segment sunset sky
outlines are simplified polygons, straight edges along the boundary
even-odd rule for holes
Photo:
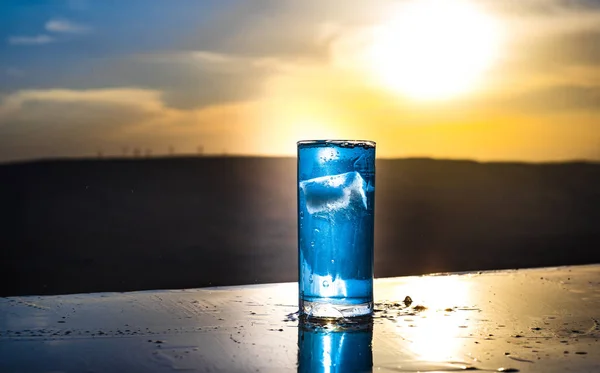
[[[172,0],[8,0],[0,2],[0,162],[36,158],[134,154],[134,149],[157,156],[168,153],[171,146],[176,154],[196,153],[200,145],[205,153],[255,155],[295,155],[297,140],[318,138],[375,139],[379,157],[423,157],[489,160],[552,161],[579,159],[600,160],[600,1],[536,0],[394,0],[304,0],[216,0],[212,1]]]

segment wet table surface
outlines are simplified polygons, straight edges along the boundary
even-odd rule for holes
[[[377,279],[375,283],[376,311],[371,323],[313,326],[297,321],[297,284],[289,283],[170,291],[156,291],[0,298],[0,372],[171,372],[180,370],[203,372],[318,372],[372,371],[377,372],[454,371],[466,370],[540,372],[600,372],[600,265]]]

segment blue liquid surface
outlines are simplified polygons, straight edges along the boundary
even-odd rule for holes
[[[299,261],[299,291],[301,301],[320,302],[343,305],[361,304],[373,301],[373,242],[375,171],[375,147],[373,143],[316,142],[318,143],[299,143],[298,148],[298,157]]]

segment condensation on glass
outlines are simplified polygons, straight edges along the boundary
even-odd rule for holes
[[[373,310],[373,261],[374,227],[375,161],[375,143],[371,141],[317,140],[298,142],[298,228],[299,250],[299,303],[301,316],[320,318],[338,318],[370,315]]]

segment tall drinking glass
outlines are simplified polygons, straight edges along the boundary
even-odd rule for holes
[[[299,296],[300,314],[306,317],[327,318],[351,317],[370,315],[373,309],[373,266],[375,167],[375,143],[371,141],[317,140],[298,142],[298,202],[299,274]]]

